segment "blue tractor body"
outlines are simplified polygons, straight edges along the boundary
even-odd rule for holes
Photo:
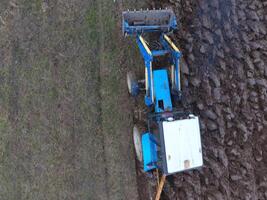
[[[173,133],[172,124],[167,122],[182,120],[182,118],[189,119],[189,113],[177,112],[173,109],[173,104],[172,100],[174,96],[181,98],[180,69],[180,64],[181,52],[175,45],[167,34],[176,29],[177,29],[176,17],[171,9],[164,10],[134,11],[129,11],[123,12],[122,30],[124,35],[134,36],[145,64],[145,105],[153,109],[153,113],[149,113],[148,126],[148,132],[143,133],[141,141],[142,145],[143,163],[144,171],[149,171],[157,168],[161,168],[164,174],[174,173],[170,170],[173,164],[170,159],[172,155],[166,154],[166,150],[170,151],[175,157],[176,151],[172,151],[173,147],[170,148],[165,146],[165,142],[172,141],[167,138],[172,137]],[[145,34],[150,34],[155,32],[158,37],[157,40],[160,44],[160,48],[150,49],[149,45],[142,36]],[[161,56],[168,56],[168,61],[171,66],[162,66],[158,67],[153,66],[154,61]],[[158,128],[158,135],[151,132],[150,125],[153,122]],[[187,160],[185,166],[190,165],[190,159]],[[164,127],[168,133],[170,135],[164,135]],[[175,166],[176,171],[181,169],[181,167]],[[178,122],[176,126],[181,126]],[[198,127],[194,130],[198,131]],[[167,166],[169,162],[171,166]],[[197,135],[199,133],[195,131]]]
[[[153,169],[157,168],[158,157],[157,154],[157,146],[156,139],[154,135],[148,132],[142,135],[142,145],[143,159],[144,171],[149,171]]]
[[[172,10],[168,9],[164,10],[134,11],[129,11],[123,12],[123,34],[126,35],[135,36],[141,54],[144,60],[146,69],[146,87],[145,104],[150,107],[154,105],[155,112],[158,113],[168,112],[172,111],[172,107],[171,92],[167,69],[153,69],[152,62],[155,57],[162,56],[170,54],[172,58],[172,84],[172,89],[178,92],[180,91],[180,78],[179,61],[181,54],[177,47],[172,42],[169,37],[165,34],[177,29],[177,25],[176,18]],[[144,170],[147,171],[157,168],[157,150],[156,139],[153,134],[148,132],[142,135],[142,146]],[[154,32],[159,32],[160,36],[159,40],[163,49],[152,50],[148,47],[147,43],[142,36],[143,33],[151,33]],[[136,92],[136,87],[132,89]]]
[[[166,111],[172,111],[172,104],[169,85],[169,81],[167,71],[166,69],[162,69],[158,70],[154,70],[153,73],[153,78],[155,101],[155,112],[158,113]]]

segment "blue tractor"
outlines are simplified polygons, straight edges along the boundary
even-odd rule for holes
[[[147,115],[147,125],[146,130],[141,133],[136,126],[134,126],[133,133],[134,144],[138,160],[142,162],[143,168],[146,173],[155,169],[159,169],[165,176],[182,171],[197,168],[203,165],[202,151],[200,134],[199,121],[198,117],[189,112],[185,112],[174,108],[174,101],[181,100],[180,62],[181,52],[172,41],[169,36],[173,31],[177,29],[177,22],[174,12],[169,8],[164,10],[152,10],[126,11],[122,13],[122,29],[125,36],[134,36],[145,64],[145,76],[144,81],[137,81],[133,72],[127,72],[127,83],[129,92],[132,96],[136,96],[140,93],[142,84],[145,91],[145,95],[144,100],[145,104],[150,110]],[[151,45],[144,38],[148,37],[158,45]],[[160,67],[156,61],[160,59],[167,64]]]

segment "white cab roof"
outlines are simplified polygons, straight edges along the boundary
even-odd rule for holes
[[[202,166],[203,164],[202,152],[201,143],[199,123],[198,117],[193,117],[195,118],[172,121],[163,121],[163,127],[164,143],[166,156],[167,170],[169,174]]]

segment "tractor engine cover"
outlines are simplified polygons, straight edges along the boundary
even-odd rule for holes
[[[160,127],[162,132],[161,136],[162,156],[165,161],[163,168],[164,174],[169,175],[167,174],[172,174],[178,172],[200,167],[203,165],[202,151],[200,134],[199,121],[198,117],[195,116],[190,118],[170,121],[162,121]]]

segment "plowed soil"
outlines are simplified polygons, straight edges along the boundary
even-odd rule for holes
[[[180,30],[172,36],[183,53],[186,64],[182,67],[183,75],[183,89],[186,96],[185,100],[188,105],[184,105],[200,116],[201,122],[204,161],[204,165],[202,169],[170,176],[164,189],[163,199],[203,199],[214,200],[231,199],[262,200],[267,199],[267,153],[267,73],[267,2],[255,0],[251,1],[243,0],[208,0],[204,1],[178,0],[171,1],[157,2],[151,3],[151,7],[172,7],[175,11],[180,23]]]

